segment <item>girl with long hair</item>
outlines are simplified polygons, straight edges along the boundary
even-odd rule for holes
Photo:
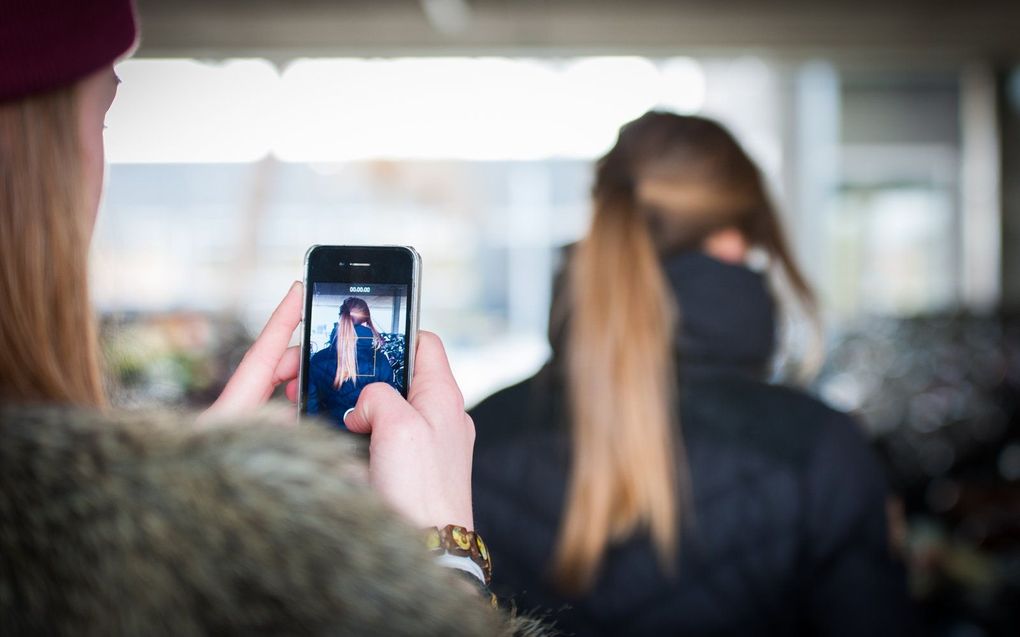
[[[0,0],[0,448],[13,449],[0,468],[0,591],[0,624],[14,632],[56,634],[114,626],[129,634],[152,622],[168,632],[167,616],[186,632],[253,630],[319,630],[297,620],[311,603],[330,613],[351,603],[334,584],[343,579],[357,591],[380,584],[396,597],[372,596],[373,618],[400,627],[398,615],[417,605],[429,612],[403,617],[430,627],[429,613],[444,612],[451,625],[466,613],[492,618],[488,604],[451,587],[446,577],[425,577],[425,585],[397,588],[380,578],[359,588],[359,577],[373,578],[425,554],[425,541],[415,542],[413,528],[458,526],[462,537],[473,537],[470,485],[473,427],[438,337],[420,333],[415,383],[406,400],[385,385],[367,386],[346,424],[351,431],[371,435],[368,481],[385,505],[372,505],[401,540],[395,547],[345,533],[345,526],[372,513],[301,489],[291,470],[258,446],[259,435],[294,441],[295,450],[286,454],[296,464],[319,452],[314,427],[266,434],[253,424],[246,451],[230,451],[229,437],[244,443],[244,433],[204,425],[257,410],[281,383],[295,398],[299,353],[289,342],[301,318],[302,288],[295,282],[203,420],[136,415],[131,431],[123,431],[105,396],[99,341],[88,292],[87,257],[103,184],[105,116],[118,90],[113,64],[135,46],[137,31],[132,0]],[[309,577],[328,602],[317,601],[274,577],[240,568],[242,533],[235,542],[212,542],[198,570],[181,569],[173,551],[232,533],[223,516],[193,514],[202,501],[187,484],[213,472],[235,472],[220,494],[244,512],[235,518],[260,548],[269,547],[250,520],[284,511],[290,523],[280,526],[287,544],[316,546],[315,565],[291,560],[283,553],[266,555],[269,570],[286,563],[289,577]],[[242,618],[223,604],[189,604],[182,600],[209,599],[210,590],[236,596]],[[442,553],[440,563],[469,573],[485,574],[471,559]],[[350,478],[364,473],[343,457],[333,457],[337,471]],[[351,543],[365,570],[352,569],[338,543]],[[345,623],[326,617],[321,630],[329,632]],[[124,556],[129,568],[108,568]],[[151,437],[138,422],[152,424]],[[153,534],[155,544],[138,540]]]
[[[355,381],[359,375],[358,364],[359,339],[368,339],[365,349],[375,352],[383,348],[384,340],[372,322],[369,305],[362,299],[357,297],[348,297],[340,307],[336,335],[337,371],[334,378],[333,387],[337,389],[348,380]],[[363,330],[356,329],[363,326]]]
[[[373,323],[368,303],[360,297],[349,297],[344,300],[339,309],[337,322],[328,346],[311,356],[308,373],[307,414],[326,416],[335,426],[343,428],[345,415],[354,408],[364,388],[374,382],[392,383],[394,376],[392,364],[382,350],[385,343],[382,335]]]
[[[726,129],[708,119],[652,111],[624,126],[614,147],[596,165],[589,233],[571,250],[555,289],[550,327],[553,358],[537,376],[488,398],[472,412],[478,431],[475,462],[476,517],[505,573],[500,589],[524,608],[566,609],[552,615],[561,627],[579,634],[902,634],[910,619],[902,568],[890,555],[885,537],[883,477],[855,423],[796,389],[768,384],[776,336],[773,298],[765,274],[790,291],[803,315],[816,322],[816,300],[792,257],[759,170]],[[754,251],[767,257],[768,273],[757,272],[746,265]]]

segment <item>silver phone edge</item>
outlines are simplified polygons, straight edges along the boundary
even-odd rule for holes
[[[306,371],[305,353],[306,349],[306,313],[308,305],[308,294],[310,294],[308,282],[309,260],[312,252],[322,244],[314,244],[306,250],[303,263],[302,285],[303,289],[302,304],[302,313],[300,325],[300,337],[298,385],[298,406],[296,418],[299,424],[306,409],[306,394],[303,390],[304,386],[304,378]]]
[[[412,298],[412,305],[409,309],[411,326],[408,342],[407,386],[404,391],[409,391],[413,376],[418,334],[419,329],[422,261],[420,255],[413,246],[401,246],[411,254],[412,260],[412,284],[414,291]]]

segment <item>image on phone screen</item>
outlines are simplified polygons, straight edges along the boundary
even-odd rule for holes
[[[320,416],[342,429],[344,414],[355,406],[362,390],[371,383],[386,382],[402,393],[406,393],[407,304],[408,286],[400,284],[313,282],[309,319],[308,344],[306,414]]]

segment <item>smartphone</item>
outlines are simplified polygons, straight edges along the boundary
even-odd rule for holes
[[[305,292],[300,367],[300,415],[322,418],[339,429],[344,429],[344,415],[355,406],[363,388],[374,382],[387,382],[406,397],[413,373],[419,315],[421,260],[415,248],[402,246],[333,246],[315,245],[306,252],[304,284]]]

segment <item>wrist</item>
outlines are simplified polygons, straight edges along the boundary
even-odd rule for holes
[[[419,513],[411,518],[418,526],[427,530],[433,528],[443,529],[448,526],[460,527],[470,532],[475,530],[471,506],[465,507],[445,506],[437,507],[431,502],[425,502]]]

